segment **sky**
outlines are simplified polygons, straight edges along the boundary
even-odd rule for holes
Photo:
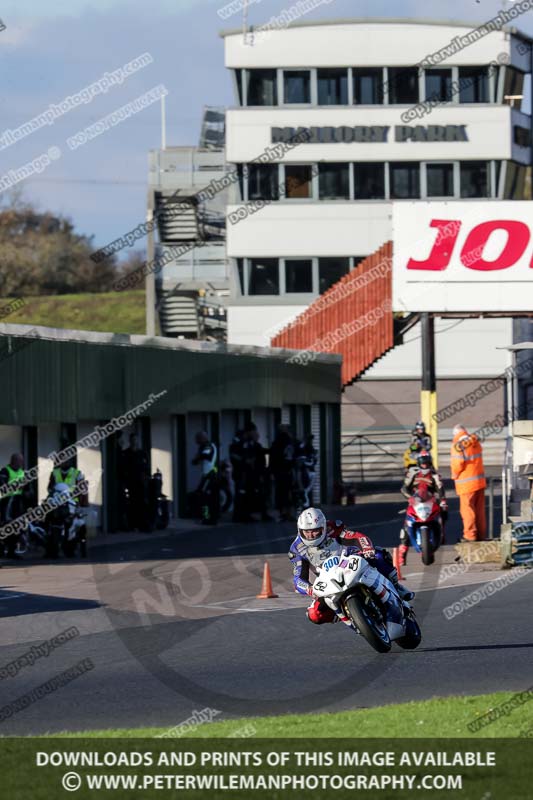
[[[16,127],[110,73],[144,53],[150,53],[153,61],[104,93],[67,111],[51,123],[0,151],[0,178],[54,149],[55,159],[38,175],[23,181],[23,196],[41,208],[70,217],[79,233],[94,235],[97,247],[106,244],[145,219],[148,151],[161,145],[160,102],[155,102],[72,151],[67,145],[67,138],[163,83],[167,92],[167,145],[197,145],[204,105],[227,106],[235,103],[229,73],[224,67],[223,41],[218,35],[220,30],[242,26],[242,13],[224,21],[217,13],[229,0],[100,0],[3,0],[0,13],[5,29],[0,31],[0,134]],[[359,17],[421,17],[431,19],[450,19],[480,24],[498,13],[504,4],[498,0],[330,0],[306,15],[305,21]],[[256,0],[249,5],[249,24],[260,25],[292,5],[295,0]],[[517,26],[533,37],[533,11],[520,18]]]

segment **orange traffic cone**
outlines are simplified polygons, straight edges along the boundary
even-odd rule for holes
[[[398,580],[403,580],[401,572],[401,562],[400,551],[398,547],[393,548],[393,564],[397,572]]]
[[[258,599],[262,599],[277,598],[278,596],[273,591],[271,578],[270,569],[268,562],[265,562],[261,593],[256,596]]]

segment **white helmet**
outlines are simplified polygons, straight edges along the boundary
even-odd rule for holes
[[[319,547],[326,537],[327,531],[327,521],[322,511],[315,508],[308,508],[301,513],[297,522],[298,532],[303,543],[308,546]]]

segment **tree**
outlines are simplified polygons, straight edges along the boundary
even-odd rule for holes
[[[49,295],[82,292],[102,292],[110,290],[117,276],[115,256],[107,257],[96,264],[90,257],[95,248],[92,242],[93,237],[76,233],[70,219],[46,211],[41,212],[15,192],[4,199],[0,209],[0,296],[22,296]]]

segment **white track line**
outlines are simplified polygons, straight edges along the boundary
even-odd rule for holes
[[[286,536],[273,539],[268,539],[256,541],[251,541],[246,543],[219,548],[220,551],[228,551],[235,550],[239,549],[243,547],[252,547],[256,545],[265,544],[284,541],[290,543],[291,537],[289,536]],[[256,554],[259,556],[265,555],[267,554]]]

